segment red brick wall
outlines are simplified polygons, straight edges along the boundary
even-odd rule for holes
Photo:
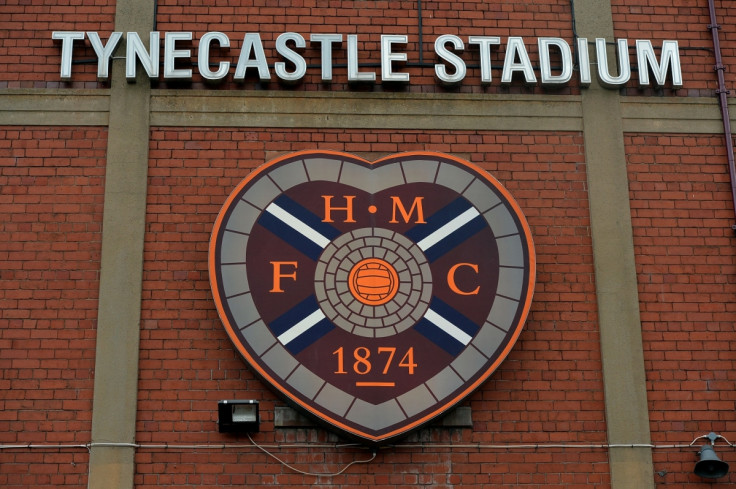
[[[0,4],[0,88],[36,88],[77,87],[94,88],[104,86],[96,81],[97,65],[94,50],[87,44],[85,48],[80,41],[75,41],[74,60],[92,60],[92,63],[78,64],[72,66],[72,82],[60,82],[61,41],[52,41],[52,31],[97,31],[105,41],[113,29],[115,6],[115,0],[80,0],[73,2],[61,0],[44,1],[4,0]]]
[[[89,442],[90,433],[100,251],[106,130],[97,128],[0,127],[0,260],[3,264],[0,270],[0,434],[0,444],[81,444]],[[88,452],[83,448],[60,450],[0,449],[0,487],[86,487]]]
[[[736,250],[734,246],[734,232],[730,227],[735,221],[722,136],[644,135],[630,135],[626,138],[636,260],[638,276],[652,438],[655,444],[688,444],[697,436],[714,431],[727,437],[736,431],[736,333],[733,328],[736,317]],[[656,481],[669,488],[702,486],[703,481],[691,473],[696,458],[693,450],[674,449],[654,451],[655,472],[666,471],[668,475],[656,477]],[[719,455],[730,464],[736,462],[733,450],[720,450]],[[727,478],[719,479],[719,483],[736,482],[734,471]]]
[[[137,440],[144,444],[244,444],[242,448],[199,450],[143,448],[136,453],[137,487],[228,484],[310,486],[316,482],[344,487],[403,487],[430,486],[561,488],[608,487],[607,451],[596,449],[448,449],[442,443],[494,445],[549,443],[597,444],[606,442],[601,372],[582,142],[579,134],[410,131],[298,130],[160,129],[152,130],[149,197],[146,230]],[[249,445],[248,439],[218,434],[216,404],[221,398],[259,398],[263,418],[257,442],[269,445],[310,441],[330,444],[327,448],[270,448],[281,457],[309,472],[334,472],[353,460],[369,458],[368,451],[331,447],[340,441],[321,429],[273,429],[273,407],[285,405],[253,375],[233,349],[215,312],[208,284],[207,247],[212,224],[228,193],[255,167],[278,154],[317,146],[372,157],[391,152],[422,149],[444,151],[465,157],[489,170],[512,192],[527,215],[535,238],[539,268],[535,299],[530,318],[514,350],[488,383],[466,401],[473,411],[474,429],[427,429],[409,437],[407,443],[426,443],[426,448],[398,448],[382,451],[370,465],[354,465],[347,474],[330,480],[296,474]]]
[[[669,0],[612,0],[612,5],[615,34],[615,38],[628,38],[631,46],[634,39],[651,39],[655,48],[661,45],[661,40],[677,40],[679,43],[684,85],[678,94],[692,96],[712,96],[717,86],[717,76],[714,71],[715,61],[712,36],[709,26],[711,24],[707,0],[692,2],[687,1],[673,2]],[[733,67],[736,63],[736,29],[731,21],[736,15],[736,7],[732,1],[714,0],[718,23],[723,27],[719,34],[725,65]],[[659,92],[654,89],[640,89],[631,84],[626,93],[632,95],[653,95]],[[726,70],[730,89],[733,89],[734,75],[732,70]],[[631,61],[635,63],[636,56],[634,51],[630,50]],[[638,75],[634,72],[632,78],[638,80]],[[671,93],[671,89],[664,89],[665,93]]]
[[[582,135],[546,132],[325,130],[157,128],[152,131],[145,251],[137,441],[147,446],[136,450],[136,486],[317,485],[351,487],[432,486],[556,488],[609,487],[606,449],[488,448],[508,444],[602,444],[607,443]],[[264,420],[258,440],[288,462],[313,472],[333,472],[370,454],[360,449],[334,447],[339,440],[324,430],[273,428],[273,408],[283,405],[234,352],[214,309],[207,276],[207,246],[213,222],[228,193],[253,168],[282,153],[315,147],[351,152],[369,158],[406,150],[443,151],[467,158],[493,173],[514,194],[529,219],[537,249],[538,279],[532,313],[517,345],[493,378],[464,403],[473,409],[474,429],[426,429],[405,440],[413,446],[381,451],[371,465],[357,465],[335,480],[297,475],[249,445],[248,440],[217,434],[215,405],[221,399],[246,396],[261,399]],[[100,128],[0,127],[0,415],[0,445],[87,444],[90,435],[106,130]],[[715,431],[728,436],[736,433],[736,368],[734,219],[722,136],[630,135],[626,139],[652,440],[656,445],[687,444],[697,435]],[[363,43],[361,63],[378,63],[380,33],[408,33],[410,62],[418,61],[416,2],[315,1],[219,3],[160,0],[156,28],[161,31],[193,30],[196,39],[206,31],[221,30],[230,36],[233,63],[245,32],[261,32],[270,64],[276,60],[272,42],[280,32],[359,34]],[[0,0],[0,88],[107,87],[96,81],[96,63],[74,65],[72,83],[59,82],[60,45],[51,40],[52,30],[98,31],[104,40],[113,28],[114,2]],[[332,86],[320,84],[318,68],[310,68],[305,82],[289,90],[370,90],[445,91],[434,80],[432,40],[439,34],[524,36],[535,64],[537,36],[573,37],[570,0],[472,2],[423,2],[424,67],[409,67],[413,82],[408,87],[347,87],[344,67],[336,67]],[[713,96],[716,86],[707,1],[614,0],[615,37],[680,41],[685,86],[676,92],[627,87],[627,95]],[[0,450],[0,487],[86,487],[88,455],[86,449],[4,449]],[[657,448],[653,452],[656,486],[676,489],[704,484],[691,473],[696,450]],[[736,4],[721,0],[716,3],[728,90],[736,91]],[[494,84],[481,88],[478,69],[471,66],[459,92],[500,93],[543,93],[542,88],[498,84],[502,50],[494,50]],[[285,89],[275,81],[265,88],[250,77],[242,86],[227,80],[215,89]],[[225,444],[243,443],[243,448],[153,448],[150,444]],[[283,444],[325,442],[325,449],[285,448]],[[74,59],[95,59],[91,47],[78,47]],[[477,50],[469,48],[463,56],[470,66],[478,63]],[[734,450],[718,450],[727,463],[736,464]],[[576,82],[554,94],[577,93]],[[182,88],[204,87],[197,76]],[[334,63],[345,63],[345,51],[336,51]],[[318,62],[316,49],[308,49],[310,65]],[[734,472],[721,482],[736,482]],[[444,448],[450,442],[467,448]]]
[[[718,26],[720,26],[719,35],[721,46],[722,61],[726,69],[724,73],[728,89],[732,91],[736,88],[736,69],[733,68],[736,66],[736,24],[732,20],[736,14],[736,7],[733,3],[726,0],[715,1]]]

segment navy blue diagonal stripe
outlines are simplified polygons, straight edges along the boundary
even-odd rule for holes
[[[294,355],[298,353],[315,342],[334,329],[336,329],[332,322],[325,318],[310,328],[305,332],[287,344],[285,346],[288,351]]]
[[[270,322],[269,326],[271,330],[277,337],[284,333],[303,319],[319,309],[319,306],[315,296],[311,295],[277,318]]]
[[[406,232],[404,235],[416,243],[422,240],[473,206],[465,198],[459,197],[426,219],[426,224],[417,224]]]
[[[309,296],[276,319],[271,322],[269,326],[274,336],[279,337],[307,317],[320,309],[315,296]],[[335,328],[334,324],[325,317],[295,338],[284,345],[287,350],[293,354],[297,354],[307,347],[315,342]]]
[[[275,205],[295,219],[321,236],[320,240],[313,240],[310,236],[306,236],[300,231],[296,229],[269,211],[268,206],[258,219],[258,223],[289,244],[313,260],[317,260],[321,254],[324,248],[322,237],[327,241],[331,241],[342,233],[329,223],[324,223],[319,217],[292,199],[282,194],[273,201]]]
[[[274,203],[302,222],[310,227],[331,241],[340,235],[340,231],[329,223],[323,222],[321,218],[292,199],[284,194],[282,194],[274,200]]]
[[[311,259],[316,261],[324,249],[312,241],[306,238],[300,233],[277,218],[268,212],[263,212],[258,220],[258,223],[290,245],[304,254]]]
[[[460,228],[429,248],[424,252],[429,262],[433,262],[472,236],[486,227],[485,219],[479,215],[464,225]]]
[[[436,326],[425,318],[419,320],[414,327],[415,330],[424,336],[436,345],[444,350],[451,355],[456,356],[467,346],[462,343]]]
[[[480,328],[479,326],[451,306],[445,303],[436,297],[433,297],[430,303],[430,309],[450,322],[469,336],[474,337]]]

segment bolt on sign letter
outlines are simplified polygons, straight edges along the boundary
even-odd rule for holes
[[[231,192],[215,223],[210,244],[209,261],[211,287],[218,312],[232,343],[253,369],[288,402],[345,435],[368,444],[381,444],[421,427],[457,404],[484,382],[505,359],[519,335],[530,308],[535,279],[535,255],[529,227],[518,205],[500,183],[477,166],[450,155],[422,152],[398,154],[373,162],[339,152],[306,151],[286,155],[253,171]]]

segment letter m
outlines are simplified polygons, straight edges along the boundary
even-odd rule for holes
[[[405,223],[409,223],[412,214],[417,213],[415,224],[427,224],[424,219],[422,201],[424,197],[415,197],[408,213],[399,196],[391,196],[392,202],[392,220],[388,223],[398,223],[397,216],[397,209]]]
[[[671,67],[673,87],[678,88],[683,86],[682,72],[681,68],[678,45],[677,41],[668,40],[664,40],[662,44],[661,55],[661,63],[658,62],[651,41],[647,40],[636,40],[636,46],[639,77],[641,86],[649,86],[649,68],[651,68],[658,86],[663,86],[666,80],[668,67]]]

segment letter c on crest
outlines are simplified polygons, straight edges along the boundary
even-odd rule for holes
[[[460,289],[457,285],[455,281],[455,274],[459,267],[468,267],[472,269],[477,275],[479,270],[479,269],[477,264],[467,263],[461,263],[456,264],[449,269],[447,276],[447,281],[448,285],[452,291],[459,295],[476,295],[479,293],[480,285],[471,291],[464,291]]]

